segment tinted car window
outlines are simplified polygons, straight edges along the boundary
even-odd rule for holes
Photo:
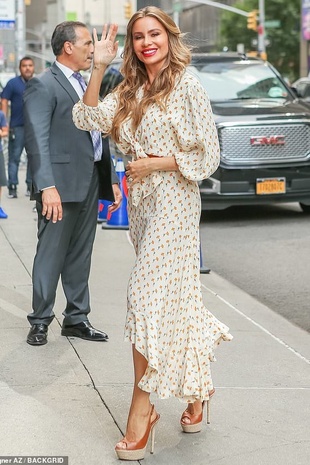
[[[119,68],[120,64],[112,64],[107,70],[105,74],[104,75],[101,85],[99,94],[101,98],[103,98],[120,83],[123,79],[123,77],[119,70]]]

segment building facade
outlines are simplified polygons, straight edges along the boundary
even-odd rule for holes
[[[0,45],[3,51],[3,61],[0,65],[0,70],[15,70],[20,57],[26,54],[34,58],[37,72],[42,71],[54,59],[50,45],[50,38],[56,24],[66,20],[77,20],[86,23],[90,30],[95,26],[100,33],[103,24],[112,22],[119,24],[119,39],[121,52],[128,19],[128,12],[133,13],[138,9],[148,5],[159,6],[173,16],[183,32],[187,33],[190,42],[196,51],[210,51],[217,50],[217,45],[219,33],[221,10],[213,7],[185,0],[61,0],[7,0],[15,1],[17,5],[24,1],[24,41],[17,46],[16,31],[0,31]],[[235,0],[222,0],[218,3],[232,5]]]

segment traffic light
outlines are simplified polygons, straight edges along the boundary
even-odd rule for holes
[[[249,57],[258,57],[258,51],[249,51],[245,54]]]
[[[260,52],[259,56],[261,56],[259,57],[265,61],[267,61],[267,53],[265,52]]]
[[[127,1],[124,5],[124,15],[126,19],[130,19],[132,15],[132,5],[130,1]]]
[[[247,16],[247,29],[254,30],[252,31],[257,31],[257,20],[258,10],[254,10],[250,12],[249,12]]]

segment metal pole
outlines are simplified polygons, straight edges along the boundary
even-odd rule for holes
[[[60,23],[64,21],[66,17],[65,12],[64,0],[58,0],[57,3],[57,18],[58,18],[57,22]]]
[[[86,22],[85,19],[85,0],[82,0],[82,11],[81,17],[82,19],[80,20],[84,23]]]
[[[263,58],[265,58],[266,54],[265,35],[265,0],[259,0],[259,18],[258,39],[258,50],[262,57]]]
[[[18,75],[19,66],[19,62],[22,57],[25,56],[25,46],[26,42],[25,37],[25,7],[24,0],[16,0],[15,3],[16,18],[15,39],[15,71]]]
[[[173,20],[177,27],[178,25],[179,27],[179,12],[175,11],[173,13]]]
[[[249,13],[243,10],[223,4],[210,0],[187,0],[191,2],[203,4],[228,11],[247,17],[248,14]]]
[[[173,0],[173,20],[178,27],[179,25],[179,1],[177,0]]]
[[[42,53],[41,64],[42,70],[43,72],[46,66],[46,61],[44,55],[45,55],[46,47],[46,23],[44,22],[42,22],[41,27],[41,55]]]
[[[308,52],[309,47],[308,42],[304,37],[303,32],[303,20],[304,12],[303,10],[304,0],[301,0],[300,3],[301,14],[300,21],[300,77],[305,77],[309,74],[308,56],[309,50]]]

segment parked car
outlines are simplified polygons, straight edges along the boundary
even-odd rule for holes
[[[121,60],[117,58],[117,60],[113,62],[113,64],[109,66],[105,73],[101,84],[99,93],[101,98],[103,98],[116,86],[123,80],[123,78],[119,70],[121,64]]]
[[[194,54],[189,71],[197,76],[207,91],[211,101],[217,127],[221,151],[220,166],[212,176],[200,183],[200,190],[203,210],[222,209],[235,205],[252,205],[272,203],[299,202],[303,211],[310,214],[310,107],[298,97],[272,65],[260,59],[234,53],[220,53],[218,54]]]

